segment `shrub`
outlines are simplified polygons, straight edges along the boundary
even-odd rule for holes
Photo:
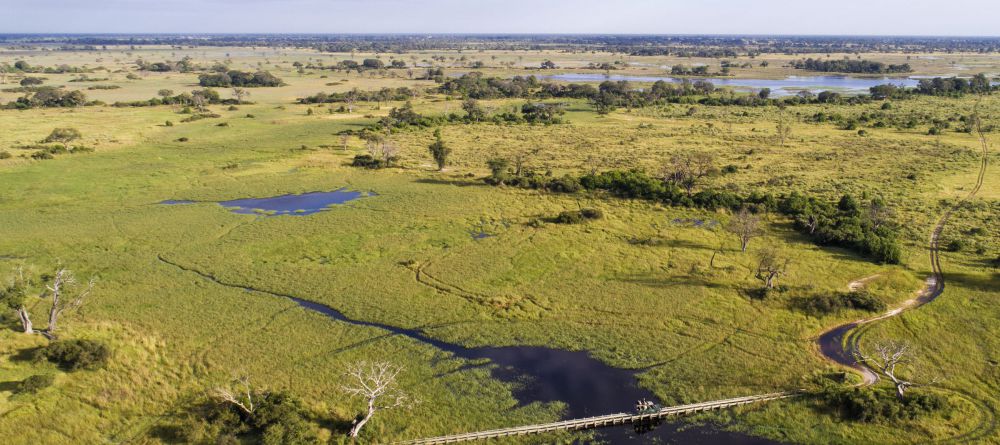
[[[164,125],[168,127],[170,127],[174,126],[173,122],[168,120],[166,120]]]
[[[603,213],[601,210],[592,208],[585,208],[580,211],[583,218],[590,219],[599,219],[603,217]]]
[[[867,291],[861,290],[844,293],[835,293],[818,295],[800,300],[799,307],[805,312],[815,316],[824,315],[837,312],[843,309],[854,309],[875,312],[884,311],[887,307],[885,303]]]
[[[355,167],[359,167],[371,169],[377,169],[382,167],[383,163],[381,160],[377,159],[370,155],[364,154],[362,155],[357,155],[354,157],[351,165]]]
[[[960,239],[953,239],[947,244],[946,249],[951,252],[958,252],[963,250],[966,248],[966,244],[964,240]]]
[[[51,143],[56,142],[66,144],[75,140],[79,139],[83,136],[80,131],[74,128],[55,128],[41,143]]]
[[[729,174],[736,173],[738,170],[738,166],[730,164],[725,166],[721,169],[721,172],[725,174]]]
[[[175,140],[178,142],[185,142],[189,141],[189,138],[185,137],[182,137]]]
[[[577,224],[583,222],[584,218],[580,211],[562,211],[553,221],[560,224]]]
[[[828,409],[839,414],[844,418],[857,421],[867,422],[893,421],[914,419],[920,416],[948,408],[947,400],[940,396],[932,393],[910,391],[907,396],[900,400],[896,398],[894,391],[869,387],[856,387],[848,388],[838,385],[829,384],[819,390],[817,395],[825,404]]]
[[[0,151],[0,159],[9,159],[13,157],[11,153],[7,151]]]
[[[83,339],[75,339],[71,340],[58,340],[39,350],[40,357],[58,365],[62,368],[71,371],[83,369],[92,370],[99,369],[105,366],[111,355],[110,349],[104,344],[98,341]]]
[[[53,374],[42,374],[31,376],[18,383],[16,391],[20,394],[32,394],[37,392],[50,386],[54,383],[55,377]]]
[[[37,160],[47,160],[54,159],[54,156],[50,153],[46,151],[39,151],[39,152],[32,153],[31,158]]]
[[[266,445],[318,443],[315,427],[307,421],[310,416],[298,399],[287,393],[280,392],[254,391],[253,396],[255,407],[252,414],[248,414],[230,404],[210,402],[196,406],[187,421],[178,428],[174,438],[180,442],[191,443],[239,444],[241,439],[248,439],[252,443],[261,443]]]

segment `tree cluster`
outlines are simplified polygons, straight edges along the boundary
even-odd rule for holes
[[[801,59],[791,62],[792,68],[807,70],[825,72],[853,73],[866,74],[882,74],[905,73],[913,72],[910,64],[888,64],[880,62],[866,60],[848,59],[836,59],[826,60],[820,59],[808,58],[806,59]]]
[[[199,84],[204,87],[276,87],[284,85],[284,82],[279,78],[266,71],[259,71],[254,73],[232,70],[227,72],[213,73],[208,73],[199,75]]]

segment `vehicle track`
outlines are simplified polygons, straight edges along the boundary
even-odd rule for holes
[[[871,323],[896,316],[906,311],[915,309],[933,301],[943,294],[945,287],[945,279],[940,257],[940,237],[955,209],[965,202],[975,197],[982,187],[987,169],[989,156],[989,147],[979,121],[976,130],[981,146],[981,159],[979,172],[974,186],[967,195],[960,199],[943,213],[934,227],[928,243],[929,258],[932,269],[931,275],[917,297],[909,300],[881,315],[836,326],[822,333],[817,340],[820,352],[827,359],[837,364],[854,369],[862,375],[864,386],[874,385],[878,380],[878,375],[858,359],[860,339]],[[947,439],[946,443],[961,443],[976,440],[997,429],[996,413],[993,408],[968,394],[957,391],[951,391],[961,395],[978,407],[985,418],[976,429],[960,436]],[[867,277],[850,283],[849,288],[859,287],[874,277]]]

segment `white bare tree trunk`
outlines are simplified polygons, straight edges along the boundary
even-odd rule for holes
[[[30,319],[30,315],[24,306],[16,310],[23,327],[23,332],[28,334],[32,334],[34,333],[32,321]]]
[[[356,421],[350,431],[349,436],[352,437],[358,437],[359,434],[364,425],[372,418],[376,410],[375,402],[376,398],[370,398],[368,404],[368,409],[366,415],[360,420]]]

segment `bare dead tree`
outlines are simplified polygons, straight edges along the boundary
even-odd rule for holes
[[[813,234],[818,226],[820,221],[816,215],[810,213],[807,217],[805,222],[805,226],[809,229],[809,234]]]
[[[57,328],[59,316],[67,311],[76,311],[83,305],[93,288],[94,280],[90,280],[81,288],[73,273],[68,269],[61,267],[50,278],[45,286],[46,290],[44,297],[51,296],[52,300],[49,315],[48,326],[46,330],[47,335],[53,335]]]
[[[774,289],[775,281],[786,274],[788,267],[791,263],[790,259],[782,255],[777,249],[771,248],[767,248],[760,252],[758,258],[758,263],[755,275],[756,278],[764,282],[766,289]]]
[[[386,167],[390,166],[398,157],[399,147],[388,138],[383,138],[380,145],[380,154],[383,162]]]
[[[344,95],[344,100],[346,107],[347,111],[349,114],[353,113],[355,103],[358,97],[358,92],[356,88],[350,91]]]
[[[359,419],[355,421],[349,433],[349,437],[357,437],[364,425],[380,410],[409,407],[415,402],[398,388],[397,377],[402,368],[387,362],[360,362],[349,367],[345,375],[347,381],[341,386],[341,390],[352,397],[359,397],[367,400],[367,409],[365,414]]]
[[[245,89],[240,87],[234,87],[232,93],[238,104],[242,104],[245,97],[250,97],[251,93]]]
[[[870,200],[866,208],[866,216],[873,229],[876,230],[888,222],[894,214],[894,210],[890,207],[880,198]]]
[[[671,157],[668,164],[663,171],[663,178],[665,182],[673,183],[685,189],[688,195],[692,195],[694,189],[701,181],[705,177],[714,169],[714,159],[712,155],[707,153],[696,153],[692,154],[688,153],[683,155],[675,155]]]
[[[206,102],[205,97],[200,94],[192,94],[191,99],[192,103],[198,111],[204,111]]]
[[[741,244],[741,251],[746,252],[750,240],[761,235],[760,222],[760,216],[751,212],[744,206],[731,218],[727,226],[727,230],[737,236]]]
[[[897,373],[897,367],[904,365],[912,365],[910,345],[906,342],[891,340],[874,344],[870,352],[866,353],[859,351],[860,360],[891,380],[895,386],[898,399],[902,400],[906,390],[912,387],[931,385],[941,381],[936,377],[925,383],[915,383],[914,381],[901,378]]]
[[[786,141],[790,136],[792,132],[792,128],[790,124],[786,121],[784,117],[780,117],[776,125],[776,129],[778,138],[781,146],[786,146]]]
[[[252,415],[255,409],[254,400],[254,393],[248,378],[246,376],[235,378],[228,388],[222,386],[214,388],[211,392],[211,396],[220,403],[227,403],[236,407],[248,415]]]

